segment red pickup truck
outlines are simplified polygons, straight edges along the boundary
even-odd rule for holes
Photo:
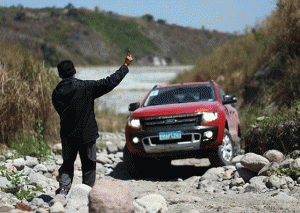
[[[236,95],[226,95],[223,91],[213,80],[209,82],[204,82],[177,84],[164,86],[156,86],[147,94],[142,103],[137,102],[129,104],[129,110],[131,113],[128,119],[125,131],[126,139],[126,144],[124,148],[123,160],[127,169],[132,172],[138,172],[150,165],[158,167],[170,166],[173,159],[196,158],[204,158],[208,157],[213,166],[218,166],[229,165],[235,153],[239,151],[241,133],[239,125],[239,120],[237,111],[233,105],[237,100]]]

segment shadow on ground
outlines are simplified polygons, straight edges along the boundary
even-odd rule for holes
[[[137,174],[131,174],[126,170],[123,162],[120,162],[109,175],[110,176],[116,179],[123,180],[132,180],[130,179],[139,180],[162,181],[177,181],[179,177],[180,178],[184,180],[189,178],[193,176],[201,176],[210,168],[212,168],[208,165],[203,166],[185,165],[171,165],[170,168],[158,169],[156,168],[146,169],[142,172]]]

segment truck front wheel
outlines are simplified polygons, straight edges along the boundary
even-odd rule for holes
[[[230,165],[231,163],[231,161],[234,155],[234,150],[232,137],[227,129],[225,129],[223,138],[222,143],[218,148],[211,151],[208,156],[211,164],[213,166],[221,166]]]

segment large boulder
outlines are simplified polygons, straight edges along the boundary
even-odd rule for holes
[[[258,173],[262,168],[270,163],[269,160],[262,156],[258,155],[254,153],[248,153],[244,155],[244,156],[240,161],[243,166],[249,170],[253,172],[254,172]]]
[[[276,150],[269,150],[263,154],[263,157],[267,158],[270,162],[277,162],[277,163],[281,162],[284,158],[284,156],[280,151]]]
[[[101,212],[106,213],[112,213],[116,212],[125,213],[133,213],[134,209],[133,200],[129,189],[125,186],[116,181],[102,180],[98,180],[100,181],[96,181],[90,192],[88,197],[89,199],[89,213],[97,213]]]

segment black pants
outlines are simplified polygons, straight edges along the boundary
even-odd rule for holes
[[[58,179],[59,183],[59,189],[64,189],[68,192],[70,189],[72,184],[74,173],[74,164],[78,151],[80,156],[82,167],[82,183],[92,187],[94,185],[96,176],[96,143],[86,144],[79,144],[78,145],[79,141],[73,141],[70,143],[66,142],[62,142],[63,163],[59,170],[59,175]]]

